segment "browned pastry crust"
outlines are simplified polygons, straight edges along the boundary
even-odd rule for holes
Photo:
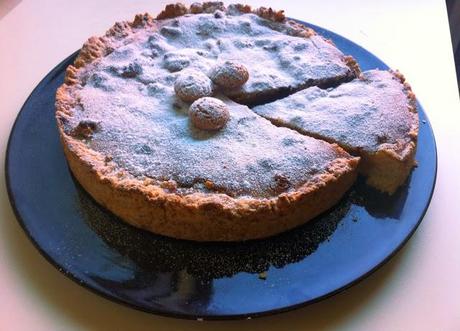
[[[102,37],[91,37],[83,46],[74,64],[68,67],[64,83],[56,92],[56,116],[62,143],[71,170],[83,187],[101,204],[132,225],[160,234],[177,238],[202,241],[237,241],[266,237],[290,229],[308,221],[335,204],[355,181],[359,158],[350,158],[340,147],[334,145],[338,152],[345,156],[332,162],[324,172],[315,176],[309,181],[294,191],[287,192],[272,198],[236,198],[217,193],[197,193],[182,195],[168,192],[168,180],[159,185],[147,180],[142,180],[135,178],[112,162],[110,156],[99,153],[89,148],[81,141],[65,133],[64,129],[73,109],[80,101],[74,95],[74,91],[80,83],[77,76],[78,72],[97,59],[108,55],[111,51],[136,37],[136,33],[144,29],[156,30],[156,21],[149,14],[137,15],[133,21],[117,23]],[[156,19],[175,17],[187,13],[212,12],[219,3],[204,3],[199,6],[194,4],[190,9],[181,4],[169,5]],[[264,8],[252,11],[263,17],[276,21],[285,20],[283,13]],[[294,22],[286,22],[292,34],[309,37],[314,31]],[[243,12],[250,12],[250,6],[237,5],[233,7]],[[91,134],[91,125],[82,129],[82,133]]]
[[[361,159],[359,167],[359,172],[365,176],[367,184],[381,191],[392,195],[400,186],[404,184],[411,171],[416,164],[415,157],[419,125],[418,115],[416,107],[416,97],[412,90],[410,85],[399,71],[390,71],[403,85],[403,89],[408,101],[408,106],[407,111],[411,117],[411,127],[404,138],[399,140],[395,143],[382,143],[376,152],[370,152],[363,150],[356,151],[354,147],[344,144],[340,144],[343,148],[353,155],[359,155]],[[318,139],[329,140],[322,137],[318,137]],[[365,79],[362,75],[359,79]]]
[[[416,106],[416,99],[410,85],[399,71],[392,71],[393,75],[403,84],[404,91],[407,97],[409,106],[407,110],[410,114],[412,118],[411,130],[407,134],[407,139],[393,144],[382,144],[376,153],[361,153],[361,157],[360,172],[364,174],[367,178],[367,183],[381,191],[392,194],[405,182],[412,168],[416,165],[415,156],[419,125],[418,116]]]
[[[338,159],[328,167],[328,171],[318,176],[293,192],[284,193],[275,198],[267,199],[233,198],[224,194],[202,194],[198,193],[185,196],[168,193],[161,187],[130,178],[120,170],[113,169],[107,164],[104,156],[89,149],[83,144],[67,136],[62,135],[65,154],[74,175],[83,187],[101,204],[132,225],[160,234],[176,238],[203,241],[237,241],[267,237],[295,227],[313,218],[336,204],[355,181],[358,158],[351,159]]]

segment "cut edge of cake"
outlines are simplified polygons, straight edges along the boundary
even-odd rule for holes
[[[276,90],[271,90],[262,92],[246,93],[243,94],[233,93],[227,96],[236,102],[252,107],[275,101],[286,97],[297,92],[305,89],[311,87],[327,88],[337,86],[343,83],[350,81],[359,76],[361,72],[359,66],[353,57],[345,55],[342,60],[350,70],[341,76],[337,76],[320,80],[306,81],[303,83],[296,86],[290,86],[279,88]]]

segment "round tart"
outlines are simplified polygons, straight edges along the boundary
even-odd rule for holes
[[[248,107],[275,102],[296,92],[311,88],[327,88],[351,81],[360,75],[358,66],[352,58],[343,54],[330,42],[309,29],[285,18],[283,12],[264,8],[254,10],[244,5],[225,6],[218,1],[187,6],[181,4],[169,5],[155,19],[147,14],[136,16],[133,22],[116,23],[103,37],[92,37],[84,45],[74,64],[68,67],[64,84],[58,89],[56,97],[56,117],[64,149],[70,168],[78,181],[98,202],[130,224],[165,236],[200,241],[236,241],[268,237],[303,224],[336,204],[357,178],[359,159],[335,143],[276,125]],[[232,79],[222,79],[223,75],[215,72],[231,73]]]

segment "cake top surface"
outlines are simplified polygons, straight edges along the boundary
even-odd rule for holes
[[[189,60],[189,65],[200,65],[202,70],[208,74],[210,70],[209,63],[218,60],[235,60],[245,65],[249,71],[249,81],[239,89],[231,91],[231,95],[265,93],[270,90],[290,88],[318,83],[328,80],[342,78],[350,74],[350,70],[343,60],[343,54],[335,47],[318,35],[312,35],[306,38],[289,35],[286,26],[282,23],[269,21],[254,14],[248,14],[228,15],[220,10],[212,14],[202,14],[185,16],[163,21],[159,30],[161,38],[157,40],[151,39],[151,46],[161,45],[165,39],[169,45],[180,51],[171,50],[170,56],[180,57],[184,64]]]
[[[305,28],[300,28],[289,21],[277,22],[265,19],[253,13],[242,13],[230,8],[224,11],[218,9],[211,13],[187,14],[178,17],[159,20],[152,26],[148,26],[128,37],[109,54],[97,60],[88,69],[112,74],[116,74],[141,81],[146,84],[157,82],[159,77],[166,76],[173,78],[175,73],[187,68],[198,70],[209,76],[215,64],[230,60],[244,65],[249,70],[249,80],[241,87],[224,92],[239,103],[254,104],[261,98],[269,98],[280,91],[296,90],[306,86],[332,84],[352,78],[354,73],[347,64],[344,55],[334,46],[322,37]]]
[[[110,92],[88,85],[80,92],[81,106],[74,110],[74,114],[66,125],[67,133],[85,141],[90,148],[110,157],[113,162],[133,176],[140,179],[150,178],[159,182],[170,181],[171,185],[166,187],[179,194],[189,194],[199,192],[220,192],[232,196],[269,197],[298,188],[316,175],[324,171],[333,160],[340,157],[350,157],[346,153],[325,142],[300,135],[289,129],[275,127],[267,120],[255,114],[245,106],[237,104],[220,95],[230,110],[230,118],[225,127],[215,132],[200,130],[191,125],[188,114],[188,105],[178,101],[171,88],[153,91],[136,80],[127,81],[120,79],[112,81],[115,92]],[[90,135],[75,129],[82,127],[90,127]],[[162,97],[151,97],[156,93]]]
[[[322,89],[311,87],[293,94],[285,98],[253,108],[254,112],[278,124],[293,128],[300,132],[331,141],[356,151],[362,150],[375,153],[382,144],[406,144],[410,139],[409,135],[416,120],[415,107],[408,96],[405,85],[401,81],[399,77],[388,71],[371,70],[363,73],[362,77],[334,88]]]

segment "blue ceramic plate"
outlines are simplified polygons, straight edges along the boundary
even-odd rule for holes
[[[10,200],[20,223],[34,244],[45,257],[64,274],[90,290],[112,300],[152,313],[184,318],[225,319],[254,317],[279,312],[309,304],[336,293],[359,281],[387,261],[409,238],[422,220],[431,198],[435,182],[437,161],[434,136],[422,107],[418,104],[420,117],[419,145],[416,157],[419,164],[403,187],[391,197],[379,193],[358,182],[336,207],[304,226],[270,239],[244,243],[222,244],[203,244],[170,239],[141,231],[123,223],[92,200],[71,176],[63,154],[54,117],[54,97],[56,89],[63,81],[65,69],[75,59],[76,52],[49,73],[31,94],[19,114],[11,134],[7,151],[6,176]],[[387,69],[386,65],[375,56],[345,38],[313,25],[318,32],[331,39],[345,53],[355,57],[363,70],[376,68]]]

